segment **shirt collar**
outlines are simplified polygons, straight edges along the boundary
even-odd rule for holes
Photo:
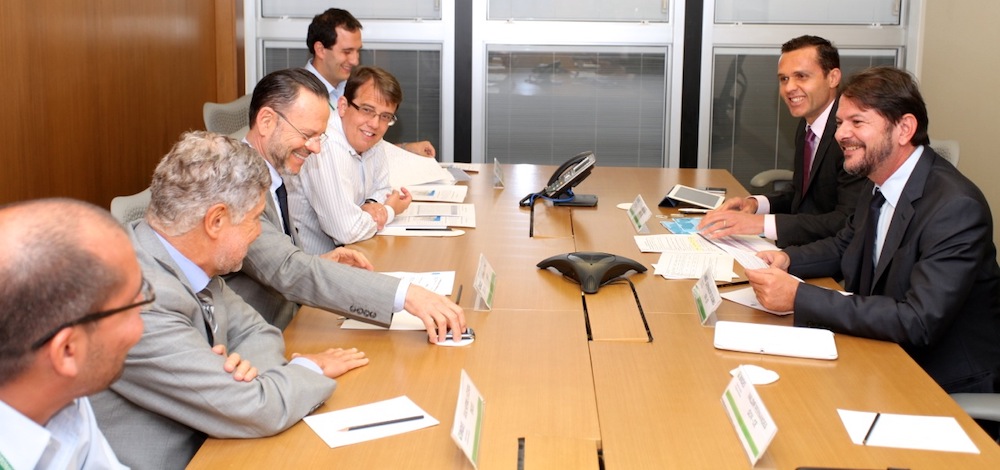
[[[335,106],[336,102],[343,93],[346,81],[342,81],[335,86],[326,80],[313,64],[314,59],[310,59],[304,68],[314,74],[325,86],[330,96],[330,102]]]
[[[52,435],[50,431],[22,414],[4,402],[0,400],[0,422],[4,422],[0,429],[0,452],[12,467],[16,469],[25,468],[30,469],[35,468],[50,442]]]
[[[158,233],[153,231],[170,256],[171,258],[180,269],[187,279],[192,288],[196,292],[200,292],[209,284],[210,278],[203,270],[174,247]]]
[[[914,151],[898,169],[880,186],[876,186],[882,193],[888,203],[893,207],[897,207],[902,192],[911,174],[923,153],[924,146],[918,146]]]
[[[828,122],[833,105],[836,100],[832,101],[816,119],[813,123],[808,125],[810,129],[816,136],[816,142],[821,141]]]

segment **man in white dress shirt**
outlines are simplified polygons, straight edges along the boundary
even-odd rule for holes
[[[405,188],[395,192],[390,185],[387,153],[392,145],[382,139],[386,131],[396,120],[395,113],[402,98],[401,86],[392,75],[378,67],[359,66],[355,68],[347,82],[344,93],[338,100],[336,110],[337,117],[331,117],[327,131],[328,139],[321,154],[307,161],[298,177],[289,179],[289,206],[304,252],[317,254],[326,252],[339,246],[353,243],[370,238],[409,206],[412,198]]]
[[[302,69],[287,69],[269,73],[255,87],[250,107],[250,129],[245,139],[262,157],[272,177],[265,208],[261,216],[262,232],[249,248],[241,271],[227,276],[226,283],[270,323],[281,328],[287,327],[300,303],[341,313],[352,318],[388,327],[394,314],[403,309],[423,320],[431,342],[444,341],[448,330],[465,331],[464,311],[450,299],[408,281],[369,271],[373,268],[364,256],[352,250],[341,248],[317,255],[311,255],[303,251],[299,231],[282,206],[281,196],[286,182],[294,177],[319,149],[324,138],[329,112],[327,91],[314,75]]]
[[[107,211],[83,202],[65,199],[26,201],[0,208],[0,468],[26,469],[41,468],[85,468],[96,469],[123,468],[98,426],[87,395],[105,389],[121,375],[126,354],[139,340],[144,326],[139,311],[155,299],[151,288],[145,280],[125,231]]]

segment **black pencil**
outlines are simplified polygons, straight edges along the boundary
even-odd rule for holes
[[[423,419],[425,415],[416,415],[418,416],[413,416],[378,422],[359,425],[352,426],[345,428],[339,430],[341,431],[350,431],[374,427],[405,422]]]

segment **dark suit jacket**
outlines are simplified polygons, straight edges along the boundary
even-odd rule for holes
[[[805,244],[834,235],[843,227],[848,215],[853,211],[862,187],[866,181],[864,177],[850,175],[843,169],[844,157],[841,149],[835,141],[837,102],[835,100],[814,157],[807,191],[803,194],[802,187],[804,138],[806,123],[804,119],[800,120],[795,139],[794,176],[791,188],[767,195],[771,213],[775,215],[777,234],[776,244],[780,247]]]
[[[953,166],[927,146],[903,190],[886,235],[881,256],[875,270],[871,296],[858,293],[869,205],[874,184],[868,181],[853,215],[838,235],[811,244],[787,249],[792,263],[789,271],[801,277],[829,276],[842,272],[847,290],[859,294],[851,296],[809,285],[800,285],[794,302],[795,324],[826,328],[837,332],[899,343],[946,391],[953,392],[983,379],[1000,368],[1000,272],[996,260],[991,212],[980,190]]]

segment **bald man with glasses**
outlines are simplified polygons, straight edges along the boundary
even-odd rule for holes
[[[156,299],[151,286],[144,278],[126,232],[107,211],[87,203],[66,199],[49,199],[17,203],[0,208],[0,424],[0,469],[60,468],[123,468],[98,426],[87,395],[103,390],[120,377],[127,352],[139,341],[144,326],[139,311]]]

